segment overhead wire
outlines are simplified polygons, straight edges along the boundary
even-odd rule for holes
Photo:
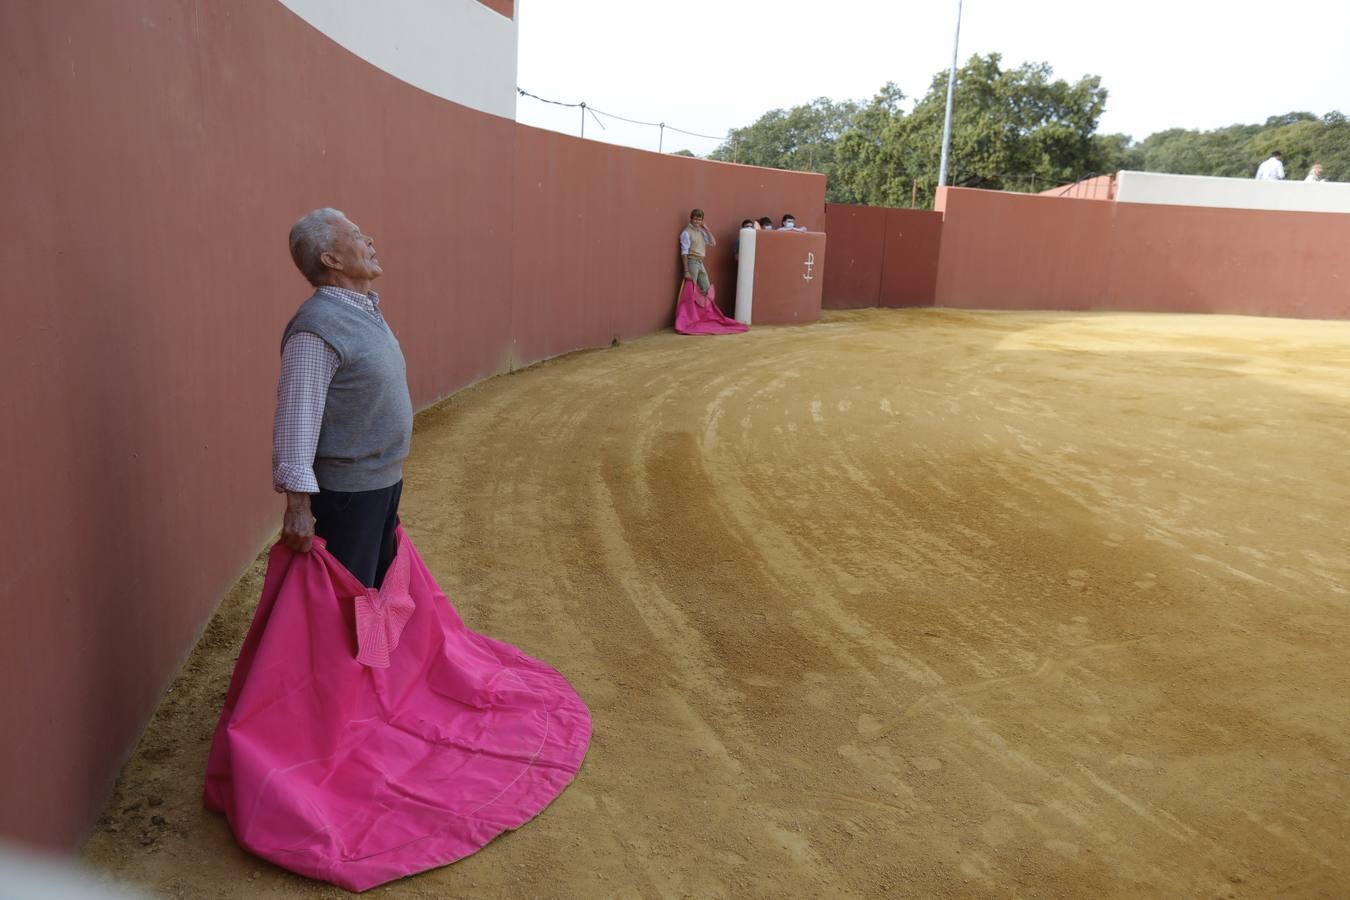
[[[580,108],[591,114],[603,129],[604,125],[599,120],[598,116],[614,119],[631,124],[668,130],[689,136],[727,142],[731,137],[730,133],[722,135],[713,135],[686,130],[663,122],[653,122],[641,120],[602,110],[589,105],[585,102],[566,102],[549,99],[517,87],[518,94],[549,104],[569,108]]]

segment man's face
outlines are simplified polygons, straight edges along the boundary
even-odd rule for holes
[[[690,219],[690,224],[697,228],[701,228],[704,223],[704,216],[692,216]]]
[[[326,252],[325,256],[331,255],[339,265],[334,266],[353,279],[375,279],[383,273],[376,255],[374,239],[363,233],[357,225],[344,217],[334,220],[335,237],[332,249]]]

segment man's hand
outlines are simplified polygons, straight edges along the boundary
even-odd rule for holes
[[[287,491],[287,501],[282,530],[282,541],[291,550],[297,552],[310,552],[314,531],[315,519],[311,512],[310,495],[306,493],[296,493]]]

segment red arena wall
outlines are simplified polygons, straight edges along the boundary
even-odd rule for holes
[[[1105,202],[965,189],[942,189],[937,199],[944,216],[935,302],[940,306],[997,309],[1105,310],[1216,313],[1313,318],[1350,318],[1350,257],[1343,252],[1350,240],[1350,216],[1332,213],[1292,212]]]
[[[827,226],[832,262],[825,272],[824,308],[886,307],[891,308],[932,305],[936,287],[938,255],[944,219],[940,213],[922,210],[874,207],[845,204],[827,204]]]
[[[6,219],[0,257],[14,283],[4,295],[3,415],[10,428],[1,462],[8,507],[0,536],[1,716],[10,735],[0,746],[0,834],[53,848],[73,846],[90,825],[114,775],[217,602],[279,524],[280,504],[270,489],[270,434],[281,328],[308,291],[286,253],[285,232],[300,214],[321,204],[341,207],[377,239],[387,275],[379,282],[387,314],[405,349],[414,404],[422,407],[472,382],[546,357],[670,326],[679,275],[677,235],[691,205],[705,206],[719,243],[709,266],[731,304],[731,244],[743,215],[771,207],[824,212],[824,177],[664,156],[546,133],[443,101],[361,62],[275,3],[74,0],[8,5],[1,15],[0,48],[12,72],[3,89]]]

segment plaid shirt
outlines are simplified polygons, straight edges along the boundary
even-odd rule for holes
[[[309,332],[296,332],[286,342],[283,348],[274,424],[273,465],[273,490],[313,494],[319,491],[313,467],[329,387],[338,369],[340,361],[337,352],[319,336]],[[367,294],[330,286],[320,286],[316,292],[358,307],[382,323],[378,294],[372,291]]]

